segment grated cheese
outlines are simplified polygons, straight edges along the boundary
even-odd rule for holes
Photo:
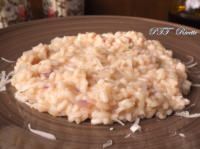
[[[200,84],[193,84],[190,86],[196,87],[200,87]]]
[[[200,117],[200,113],[190,114],[189,111],[183,111],[181,112],[176,112],[175,115],[178,116],[179,116],[187,118],[196,118]]]
[[[185,65],[189,65],[193,63],[194,61],[194,57],[189,55],[187,56],[189,60],[187,61],[189,62],[185,62]]]
[[[189,106],[189,107],[193,107],[197,104],[194,103]]]
[[[195,66],[199,64],[196,62],[192,64],[185,66],[189,69],[190,68],[196,67]]]
[[[5,58],[1,57],[1,60],[6,62],[9,63],[15,63],[15,61],[9,60]]]
[[[52,140],[56,140],[56,137],[54,135],[43,131],[32,129],[30,123],[28,125],[28,129],[33,133],[42,137]]]
[[[181,133],[179,133],[179,136],[183,138],[187,137],[184,135],[186,134]]]
[[[113,142],[112,140],[107,140],[107,142],[103,144],[102,148],[104,149],[109,147],[112,146]]]
[[[137,118],[134,123],[130,128],[130,131],[131,129],[132,133],[136,133],[134,132],[141,130],[141,126],[139,124],[140,120],[141,119]]]
[[[126,139],[130,137],[131,135],[131,133],[128,133],[124,138]]]
[[[121,125],[124,126],[126,125],[120,120],[118,119],[113,120],[117,122]]]
[[[13,74],[13,71],[9,72],[6,76],[6,71],[2,71],[0,74],[0,92],[3,91],[7,90],[6,89],[6,85],[10,83],[10,78]]]

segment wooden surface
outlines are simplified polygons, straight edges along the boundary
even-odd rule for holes
[[[155,118],[142,120],[140,124],[142,127],[142,131],[136,133],[129,138],[124,138],[130,131],[129,129],[132,123],[127,123],[124,127],[118,124],[107,126],[100,125],[96,126],[91,126],[89,122],[85,122],[79,125],[67,122],[66,118],[55,118],[45,113],[40,113],[16,101],[14,97],[14,89],[9,85],[6,92],[0,92],[0,149],[9,149],[13,148],[18,149],[96,149],[102,149],[102,144],[111,139],[113,140],[113,144],[109,149],[179,149],[199,149],[200,143],[199,139],[200,137],[200,119],[187,119],[174,116],[170,116],[164,120],[159,120]],[[80,32],[86,32],[94,31],[100,33],[105,32],[109,32],[134,30],[142,32],[149,38],[154,39],[158,39],[168,48],[174,50],[174,56],[182,60],[186,59],[188,55],[194,56],[196,61],[200,63],[200,54],[199,45],[200,35],[195,36],[178,36],[173,32],[166,36],[151,36],[148,34],[150,27],[161,26],[167,26],[178,27],[176,25],[158,21],[127,17],[96,17],[78,17],[62,19],[54,19],[31,22],[9,27],[0,31],[0,57],[4,57],[14,61],[21,55],[23,51],[28,50],[33,46],[41,42],[47,43],[56,36],[74,35]],[[195,103],[195,106],[186,108],[192,113],[200,112],[200,103],[199,99],[200,95],[199,88],[192,88],[189,96],[187,97],[191,100],[191,104]],[[30,123],[33,129],[40,130],[54,134],[58,140],[54,141],[48,140],[31,133],[28,129],[28,124]],[[0,64],[0,70],[5,70],[9,71],[13,69],[14,64],[10,64],[2,62]],[[190,78],[193,82],[197,82],[199,79],[191,75]],[[184,133],[187,138],[182,138],[177,134]],[[114,131],[109,130],[110,127],[114,127]]]
[[[151,18],[163,20],[167,20],[168,16],[168,12],[170,8],[171,4],[172,1],[170,0],[85,0],[85,13],[88,15],[118,15],[133,16]]]

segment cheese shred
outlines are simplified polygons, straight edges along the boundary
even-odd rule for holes
[[[200,84],[193,84],[190,86],[196,87],[200,87]]]
[[[125,125],[121,120],[117,119],[113,120],[115,121],[120,124],[120,125],[125,126]]]
[[[185,66],[189,69],[194,67],[198,65],[198,63],[196,62],[193,63],[189,65],[187,65]]]
[[[199,118],[200,117],[200,113],[190,114],[189,111],[184,111],[180,112],[176,112],[175,115],[178,116],[188,118]]]
[[[126,139],[130,137],[131,135],[131,133],[128,133],[127,136],[126,134],[124,138]]]
[[[54,135],[43,131],[32,129],[30,123],[28,125],[28,129],[33,133],[42,137],[52,140],[56,140],[56,137]]]
[[[11,80],[10,79],[13,74],[13,71],[9,72],[6,76],[6,71],[1,71],[0,76],[0,92],[3,91],[7,90],[6,89],[6,85],[10,83]]]
[[[15,61],[9,60],[5,58],[1,57],[1,60],[6,62],[9,63],[15,63]]]
[[[102,148],[104,149],[109,147],[112,146],[113,142],[112,140],[107,140],[107,142],[103,144]]]
[[[130,128],[130,129],[132,132],[133,133],[137,132],[135,131],[140,131],[141,130],[141,126],[139,124],[140,120],[141,119],[137,118],[134,123]]]
[[[184,135],[186,134],[181,133],[179,133],[179,136],[183,138],[187,137]]]
[[[193,63],[194,63],[194,57],[189,55],[187,56],[189,60],[186,62],[184,62],[185,65],[189,65]]]

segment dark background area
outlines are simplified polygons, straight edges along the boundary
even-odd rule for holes
[[[152,18],[162,20],[167,20],[168,18],[168,12],[170,9],[170,5],[171,7],[172,0],[85,0],[85,14],[88,15],[115,15],[134,16],[141,17]]]

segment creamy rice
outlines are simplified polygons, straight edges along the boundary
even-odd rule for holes
[[[54,116],[67,116],[69,121],[79,123],[89,118],[92,124],[109,124],[118,120],[131,122],[138,118],[150,118],[154,116],[158,117],[162,119],[169,115],[174,111],[182,110],[190,101],[182,96],[189,92],[191,84],[187,79],[186,69],[184,64],[179,60],[172,57],[172,51],[166,50],[159,41],[152,40],[148,40],[139,32],[130,31],[128,32],[116,32],[115,34],[109,33],[100,34],[92,33],[79,34],[76,36],[65,36],[61,38],[56,38],[52,40],[50,44],[40,44],[25,52],[17,61],[11,83],[16,89],[16,99],[41,112],[47,112]]]

